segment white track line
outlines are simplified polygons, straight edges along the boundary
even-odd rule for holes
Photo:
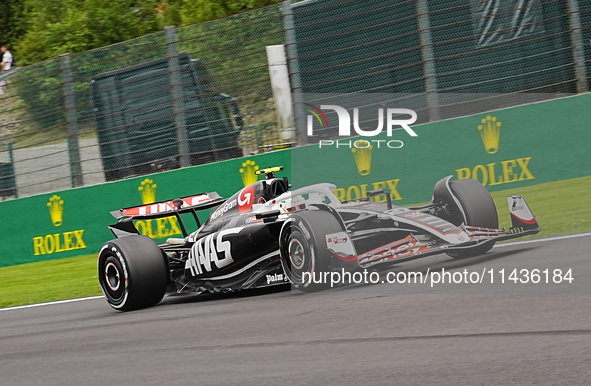
[[[75,302],[89,300],[101,299],[105,296],[101,295],[99,296],[95,296],[80,298],[70,299],[50,302],[34,304],[18,306],[11,307],[5,308],[0,308],[0,311],[5,311],[22,309],[31,308],[42,306],[51,305],[61,304]]]
[[[72,299],[50,302],[34,304],[19,306],[4,308],[0,308],[0,311],[5,311],[23,309],[32,308],[41,306],[61,304],[81,301],[90,300],[101,299],[105,297],[101,294],[100,296],[96,296],[81,298]],[[582,237],[591,236],[591,232],[589,233],[585,233],[570,235],[530,240],[514,242],[497,244],[494,247],[496,248],[510,246],[542,242],[559,240]]]
[[[589,233],[585,233],[569,235],[553,237],[545,238],[530,240],[521,241],[505,243],[496,244],[494,247],[498,247],[513,246],[525,244],[541,242],[550,241],[560,240],[574,238],[589,236],[591,236],[591,232]]]

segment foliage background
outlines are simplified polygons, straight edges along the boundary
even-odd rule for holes
[[[33,146],[65,138],[67,131],[63,98],[63,82],[58,55],[69,52],[72,72],[78,122],[82,135],[92,135],[94,129],[92,108],[89,96],[90,79],[98,74],[166,57],[165,26],[174,25],[178,52],[188,52],[191,58],[200,60],[211,74],[219,90],[236,98],[248,128],[276,120],[269,81],[265,46],[283,43],[283,34],[277,6],[267,7],[280,0],[115,0],[108,2],[101,0],[0,0],[8,11],[2,14],[4,24],[11,33],[2,35],[0,44],[7,44],[21,69],[11,80],[11,87],[7,88],[9,95],[4,95],[0,107],[3,119],[15,124],[11,130],[0,137],[0,142],[11,142],[18,148]]]
[[[7,45],[17,60],[19,66],[32,64],[57,56],[62,53],[77,53],[131,39],[162,30],[167,25],[186,25],[221,17],[279,2],[280,0],[115,0],[108,1],[98,0],[0,0],[0,24],[2,28],[0,44]]]

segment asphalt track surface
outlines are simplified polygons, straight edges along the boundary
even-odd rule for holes
[[[154,385],[183,384],[218,385],[333,384],[467,385],[560,384],[591,385],[591,291],[590,236],[572,239],[507,246],[494,249],[484,256],[457,262],[444,256],[435,256],[395,266],[390,271],[442,272],[442,268],[454,272],[490,269],[573,269],[572,284],[502,284],[485,280],[480,284],[394,284],[355,286],[308,294],[278,288],[204,297],[168,297],[155,308],[122,314],[111,309],[104,299],[99,299],[0,312],[0,385]]]

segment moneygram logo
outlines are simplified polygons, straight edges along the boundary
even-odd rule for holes
[[[314,117],[322,127],[329,127],[328,121],[324,113],[327,110],[332,110],[338,114],[338,135],[341,137],[348,137],[352,135],[352,127],[354,131],[354,134],[365,137],[374,137],[380,134],[385,130],[388,137],[391,137],[394,129],[402,128],[412,137],[418,136],[414,130],[409,126],[417,121],[417,115],[415,111],[403,108],[378,108],[378,121],[377,128],[372,130],[361,128],[359,121],[359,108],[353,108],[353,120],[346,108],[336,105],[321,105],[320,108],[306,103],[305,105],[311,108],[306,110],[312,115],[307,115],[307,135],[311,138],[314,134]],[[395,148],[402,148],[404,144],[401,140],[373,140],[369,141],[364,139],[355,141],[349,140],[319,140],[319,148],[330,146],[353,148],[362,148],[367,149],[369,146]]]

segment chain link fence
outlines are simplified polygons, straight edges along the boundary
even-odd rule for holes
[[[411,108],[418,112],[418,123],[461,116],[516,105],[587,92],[591,70],[591,0],[518,0],[511,2],[496,0],[311,0],[286,2],[217,20],[180,27],[84,53],[67,55],[16,70],[0,79],[4,84],[0,98],[0,194],[2,198],[28,195],[130,177],[158,171],[217,161],[274,149],[268,145],[291,141],[280,134],[286,127],[278,122],[265,47],[285,43],[299,144],[306,144],[306,114],[302,104],[338,104],[339,95],[379,95],[382,101],[367,97],[368,103]],[[324,128],[326,136],[334,135],[334,128]]]
[[[302,104],[324,105],[339,104],[337,95],[348,94],[389,96],[380,105],[411,108],[418,113],[418,123],[434,121],[565,96],[588,91],[591,54],[591,0],[521,0],[511,1],[489,0],[376,0],[369,2],[346,0],[306,0],[287,4],[283,12],[290,21],[287,45],[292,69],[294,90],[302,95],[295,95],[298,134],[305,139],[306,116]],[[335,137],[335,129],[329,126],[314,132],[319,136]],[[375,127],[375,117],[362,120],[369,127]]]
[[[281,136],[275,113],[265,47],[284,43],[279,4],[220,19],[176,28],[170,27],[164,31],[99,49],[72,55],[65,54],[53,59],[7,73],[0,101],[0,189],[2,198],[19,197],[126,178],[160,171],[240,157],[256,152],[265,144],[286,141]]]

